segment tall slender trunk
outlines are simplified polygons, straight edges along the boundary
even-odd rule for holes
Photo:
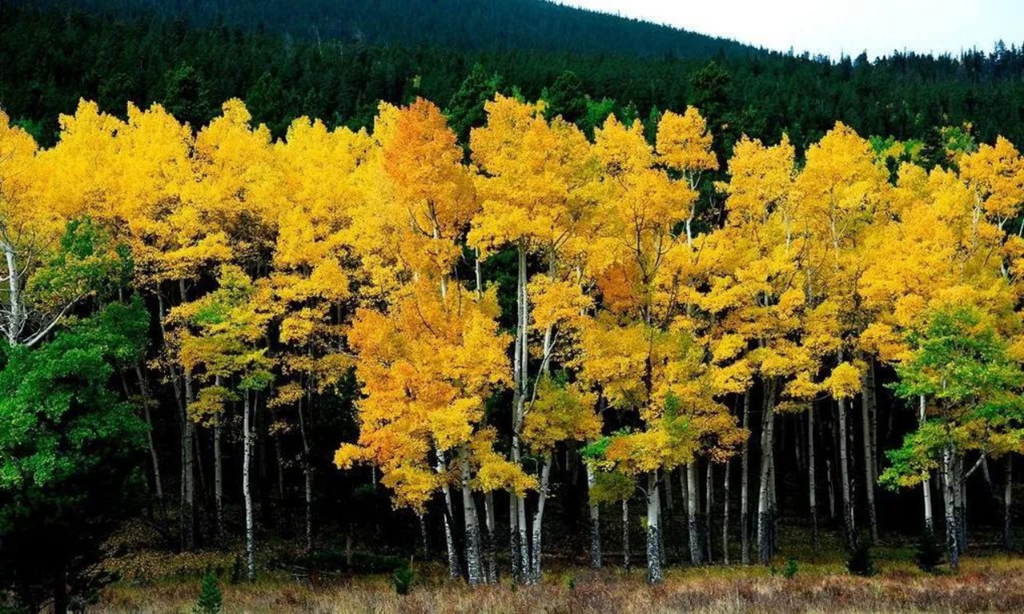
[[[1008,550],[1013,548],[1012,523],[1012,495],[1013,457],[1012,453],[1008,453],[1006,457],[1005,466],[1003,503],[1003,528],[1002,543],[1004,548]]]
[[[494,496],[493,491],[489,491],[484,495],[485,517],[486,530],[485,541],[485,548],[487,581],[490,583],[495,583],[499,581],[499,574],[497,562],[496,543],[496,522],[494,504]]]
[[[873,543],[878,542],[878,532],[875,501],[875,486],[876,480],[873,456],[873,444],[871,400],[874,394],[873,387],[872,365],[869,359],[869,364],[862,374],[862,384],[861,405],[862,413],[863,465],[865,481],[864,489],[866,498],[870,536]]]
[[[662,524],[660,534],[660,549],[663,567],[667,562],[667,550],[665,542],[666,536],[671,530],[674,513],[674,507],[672,481],[672,471],[665,471],[660,482],[664,487],[664,491],[661,495],[663,505]]]
[[[452,499],[450,489],[446,482],[443,487],[443,492],[445,509],[444,520],[445,537],[448,558],[449,572],[450,579],[456,579],[460,577],[460,567],[455,542],[452,523],[454,517]],[[438,456],[436,468],[437,473],[444,474],[447,470],[447,466],[443,452],[438,452]]]
[[[723,487],[723,513],[722,536],[722,546],[723,560],[725,565],[730,565],[729,544],[730,503],[730,477],[731,459],[726,461],[724,468]]]
[[[659,519],[661,505],[657,471],[648,473],[647,500],[647,556],[648,578],[649,583],[656,584],[662,582],[662,571],[660,529]]]
[[[528,339],[529,313],[527,289],[527,267],[525,242],[521,241],[517,248],[517,326],[514,355],[512,453],[513,463],[521,466],[522,460],[521,444],[519,435],[523,424],[528,382]],[[529,581],[531,574],[530,544],[527,531],[526,508],[526,499],[513,493],[516,521],[516,537],[513,541],[513,547],[518,546],[518,551],[511,554],[519,560],[513,564],[513,571],[518,567],[520,574],[516,581]]]
[[[195,428],[195,424],[190,414],[190,406],[195,399],[191,377],[187,372],[183,372],[183,376],[185,392],[183,405],[181,450],[182,458],[180,528],[181,534],[182,550],[189,551],[195,546],[195,484],[194,449],[193,445]],[[187,300],[186,288],[183,280],[179,280],[179,289],[182,304]]]
[[[774,382],[769,380],[765,387],[765,394],[763,422],[761,441],[761,457],[758,502],[757,537],[760,563],[766,564],[771,560],[772,554],[771,498],[770,481],[774,447]]]
[[[706,470],[704,521],[704,530],[706,545],[706,559],[708,563],[714,563],[713,550],[713,521],[712,517],[713,503],[713,462],[709,459],[707,463]]]
[[[245,545],[247,576],[250,581],[254,581],[256,573],[254,553],[254,518],[250,482],[253,436],[251,424],[251,407],[249,391],[243,391],[243,472],[243,492],[245,511],[246,540]]]
[[[313,473],[307,427],[302,399],[298,403],[298,416],[303,449],[302,460],[304,479],[304,502],[305,520],[304,524],[305,548],[306,552],[312,552],[313,548]]]
[[[587,474],[588,492],[591,496],[589,509],[590,525],[590,566],[595,569],[602,567],[601,535],[600,532],[600,507],[593,499],[592,495],[596,480],[596,473],[594,468],[588,463],[586,469]]]
[[[946,535],[947,553],[950,569],[954,571],[958,570],[960,553],[961,549],[959,543],[959,528],[956,516],[955,505],[955,498],[958,486],[955,482],[954,457],[954,450],[952,444],[947,444],[943,450],[942,477],[946,523]]]
[[[954,482],[956,486],[954,493],[954,513],[958,530],[958,543],[961,554],[966,553],[967,548],[966,495],[966,480],[964,476],[963,457],[958,454],[954,454],[953,460]]]
[[[285,498],[285,462],[282,444],[282,436],[280,432],[275,432],[274,437],[274,447],[276,460],[277,486],[279,500],[284,502]]]
[[[689,493],[687,469],[685,465],[679,468],[679,482],[681,491],[682,523],[683,533],[685,536],[685,546],[679,550],[689,549],[689,519],[691,511],[689,507]]]
[[[855,544],[854,503],[852,497],[849,467],[848,444],[847,413],[846,399],[840,398],[837,403],[837,422],[839,442],[840,485],[841,489],[843,510],[843,524],[847,545],[852,549]]]
[[[813,402],[808,409],[808,426],[807,430],[808,450],[808,498],[812,529],[812,550],[815,555],[819,554],[820,544],[818,522],[817,499],[816,468],[815,435],[815,408]]]
[[[224,544],[225,531],[223,515],[223,481],[222,426],[219,417],[213,426],[214,481],[215,530],[215,538],[218,544]]]
[[[518,518],[518,514],[519,506],[517,501],[518,497],[515,493],[509,492],[509,540],[511,572],[512,576],[514,582],[522,582],[521,552],[519,540],[520,538]]]
[[[25,313],[21,299],[22,273],[17,261],[17,256],[14,246],[4,240],[2,245],[7,265],[8,299],[7,333],[8,341],[11,346],[19,345],[19,337],[23,330],[25,322]]]
[[[460,468],[460,478],[463,506],[467,571],[467,579],[471,586],[483,584],[486,580],[481,553],[481,536],[476,505],[470,485],[470,466],[467,451],[462,449],[459,456]]]
[[[549,485],[552,457],[550,453],[544,458],[541,473],[537,506],[533,519],[532,527],[532,541],[530,549],[531,554],[529,582],[535,584],[541,582],[542,571],[541,567],[542,559],[542,526]]]
[[[924,514],[925,531],[934,531],[934,525],[932,501],[931,486],[931,476],[929,475],[922,483]],[[926,399],[925,395],[920,395],[919,418],[919,423],[922,427],[926,421]]]
[[[147,442],[151,460],[154,477],[154,492],[160,506],[162,509],[164,500],[163,491],[163,483],[158,454],[154,440],[154,429],[149,404],[151,399],[146,380],[145,375],[139,363],[135,363],[134,367],[139,383],[144,418],[147,426]]]
[[[421,554],[422,560],[430,560],[430,555],[428,535],[426,525],[424,513],[417,513],[418,523],[420,531],[421,545],[422,550]]]
[[[742,443],[741,464],[740,510],[741,563],[747,566],[750,562],[749,535],[750,530],[749,511],[749,437]],[[750,409],[751,395],[749,389],[744,393],[742,425],[749,434],[750,424]]]
[[[195,428],[195,424],[190,415],[188,407],[192,401],[192,395],[191,378],[185,374],[186,402],[182,423],[181,451],[182,459],[181,494],[180,528],[181,534],[181,547],[183,551],[189,551],[193,549],[195,541],[195,486],[194,449],[193,445]]]
[[[622,507],[622,523],[623,565],[628,572],[631,568],[630,541],[629,510],[628,499],[623,499],[621,503]]]
[[[692,564],[697,565],[703,564],[703,546],[700,533],[700,524],[699,513],[700,509],[699,498],[699,491],[700,485],[697,461],[695,457],[691,462],[686,465],[687,481],[687,487],[688,529],[691,559]]]

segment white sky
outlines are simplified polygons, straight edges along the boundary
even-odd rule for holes
[[[559,0],[565,4],[672,25],[696,32],[720,36],[779,51],[823,53],[836,58],[842,53],[855,57],[863,50],[872,58],[897,50],[940,53],[973,48],[991,52],[996,41],[1002,39],[1007,45],[1024,43],[1024,0]]]

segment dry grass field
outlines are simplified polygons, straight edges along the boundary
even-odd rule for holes
[[[787,579],[777,570],[756,566],[669,569],[664,584],[652,588],[645,584],[642,569],[630,573],[614,570],[572,570],[551,572],[540,587],[515,587],[508,583],[472,589],[461,583],[435,579],[439,569],[420,570],[421,577],[408,596],[398,596],[387,576],[312,582],[282,576],[265,578],[255,584],[223,585],[224,613],[411,614],[415,613],[572,614],[619,612],[633,614],[681,612],[1024,612],[1024,560],[1000,555],[965,558],[960,573],[931,575],[918,571],[910,561],[879,562],[879,574],[869,578],[850,576],[839,561],[799,566],[794,577]],[[199,580],[167,580],[144,585],[121,584],[106,588],[94,611],[117,613],[190,613],[199,591]]]

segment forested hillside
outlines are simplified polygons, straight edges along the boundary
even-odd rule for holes
[[[235,96],[246,100],[256,120],[266,124],[280,137],[291,119],[304,115],[322,118],[330,126],[369,127],[379,99],[398,104],[422,95],[447,109],[462,140],[468,137],[468,127],[482,120],[482,101],[495,91],[520,91],[528,99],[546,98],[551,110],[583,126],[588,133],[611,111],[624,118],[656,116],[660,110],[699,106],[715,130],[720,155],[742,134],[776,141],[785,131],[799,150],[821,137],[837,118],[865,134],[934,141],[936,126],[959,126],[968,121],[979,138],[992,141],[998,133],[1019,141],[1024,139],[1024,54],[1015,46],[999,46],[992,52],[968,52],[960,58],[898,55],[872,62],[863,57],[845,58],[836,64],[810,58],[773,54],[644,58],[610,54],[585,54],[576,49],[553,52],[524,48],[466,51],[440,46],[424,47],[401,42],[383,46],[326,39],[294,39],[219,25],[191,29],[186,21],[144,14],[129,18],[96,17],[79,11],[41,12],[0,4],[0,103],[15,120],[30,122],[30,131],[44,143],[54,142],[58,114],[72,112],[80,98],[95,100],[108,112],[123,115],[128,101],[160,102],[194,127],[210,121],[223,101]],[[594,39],[603,44],[614,36]]]
[[[496,50],[523,50],[645,57],[699,58],[722,54],[743,56],[757,52],[754,48],[740,43],[640,21],[564,6],[548,0],[327,0],[127,0],[13,0],[17,4],[65,10],[73,8],[116,18],[156,16],[168,20],[185,20],[194,25],[239,27],[247,31],[271,32],[309,40],[335,39],[369,45],[436,46],[467,51]]]
[[[647,583],[662,583],[668,567],[761,563],[791,579],[800,564],[831,555],[856,575],[875,573],[871,549],[885,547],[916,574],[958,570],[962,557],[1020,548],[1019,457],[1024,448],[1024,159],[1012,140],[1024,141],[1024,55],[1015,46],[956,58],[915,56],[840,61],[757,53],[694,59],[537,50],[460,48],[290,37],[252,23],[233,25],[125,9],[117,17],[1,5],[0,18],[0,611],[78,611],[111,582],[145,591],[206,577],[241,584],[261,577],[312,586],[384,572],[402,595],[420,569],[437,585],[562,585],[572,594],[577,568],[643,567]],[[277,612],[293,594],[273,583]]]

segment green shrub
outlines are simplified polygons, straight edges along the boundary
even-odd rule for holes
[[[790,580],[794,578],[797,574],[799,570],[798,564],[796,560],[791,557],[787,562],[786,566],[783,570],[782,574],[785,579]]]
[[[222,595],[217,578],[210,570],[204,576],[202,580],[200,595],[193,609],[193,614],[220,614],[222,610]]]
[[[933,530],[929,527],[922,533],[917,542],[915,552],[915,560],[920,570],[930,573],[934,573],[944,560],[944,552],[937,540]]]
[[[403,596],[408,595],[416,578],[416,573],[412,566],[411,561],[393,571],[392,577],[392,581],[397,594]]]

